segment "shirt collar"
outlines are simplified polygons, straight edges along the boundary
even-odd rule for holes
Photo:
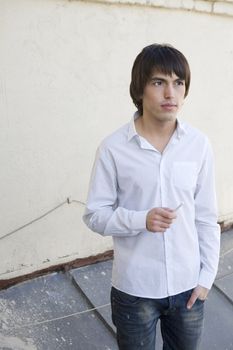
[[[187,133],[186,127],[185,123],[181,122],[178,118],[177,120],[177,124],[176,131],[178,140],[179,139],[185,134]]]
[[[139,113],[137,112],[135,112],[132,119],[131,120],[129,124],[128,137],[128,141],[130,141],[134,136],[138,136],[138,134],[135,127],[135,120],[139,117]]]
[[[128,137],[128,141],[130,141],[133,137],[138,136],[139,136],[136,130],[135,125],[135,120],[139,117],[139,113],[137,112],[135,112],[132,119],[131,120],[129,124]],[[187,131],[184,123],[177,119],[177,123],[176,134],[178,139],[180,139]]]

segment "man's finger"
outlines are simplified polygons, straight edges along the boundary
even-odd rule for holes
[[[151,217],[152,220],[158,222],[162,222],[167,224],[171,224],[173,220],[173,219],[168,218],[160,214],[156,213],[155,215]]]
[[[170,227],[170,222],[168,223],[164,221],[154,220],[153,222],[154,226],[157,226],[161,228],[165,228],[165,229]]]
[[[190,309],[191,309],[194,304],[196,301],[198,297],[198,295],[194,292],[196,291],[192,292],[191,296],[187,304],[187,308]]]
[[[168,211],[167,209],[161,208],[161,210],[159,214],[163,217],[168,219],[172,219],[176,218],[176,214],[175,212],[171,210],[170,212],[170,210]]]

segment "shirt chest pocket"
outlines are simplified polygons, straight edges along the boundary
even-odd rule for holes
[[[197,164],[194,162],[178,162],[178,161],[173,163],[172,174],[172,181],[173,185],[179,188],[186,190],[190,190],[196,187],[197,175]]]

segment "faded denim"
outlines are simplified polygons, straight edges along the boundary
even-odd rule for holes
[[[161,323],[161,332],[163,340],[163,350],[198,350],[203,326],[204,302],[198,299],[190,311],[186,306],[192,292],[192,290],[170,297],[159,299],[152,299],[133,296],[120,291],[112,286],[111,294],[112,316],[113,322],[117,329],[117,341],[120,350],[155,350],[156,329],[156,325],[159,319]]]

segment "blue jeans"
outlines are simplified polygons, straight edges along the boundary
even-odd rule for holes
[[[203,325],[204,302],[198,299],[193,306],[191,310],[187,309],[186,305],[191,295],[192,290],[187,291],[177,295],[160,299],[152,299],[133,296],[120,291],[112,286],[111,295],[112,318],[117,330],[117,341],[120,350],[155,350],[156,328],[156,324],[160,318],[161,331],[163,342],[163,350],[197,350],[200,342]]]

